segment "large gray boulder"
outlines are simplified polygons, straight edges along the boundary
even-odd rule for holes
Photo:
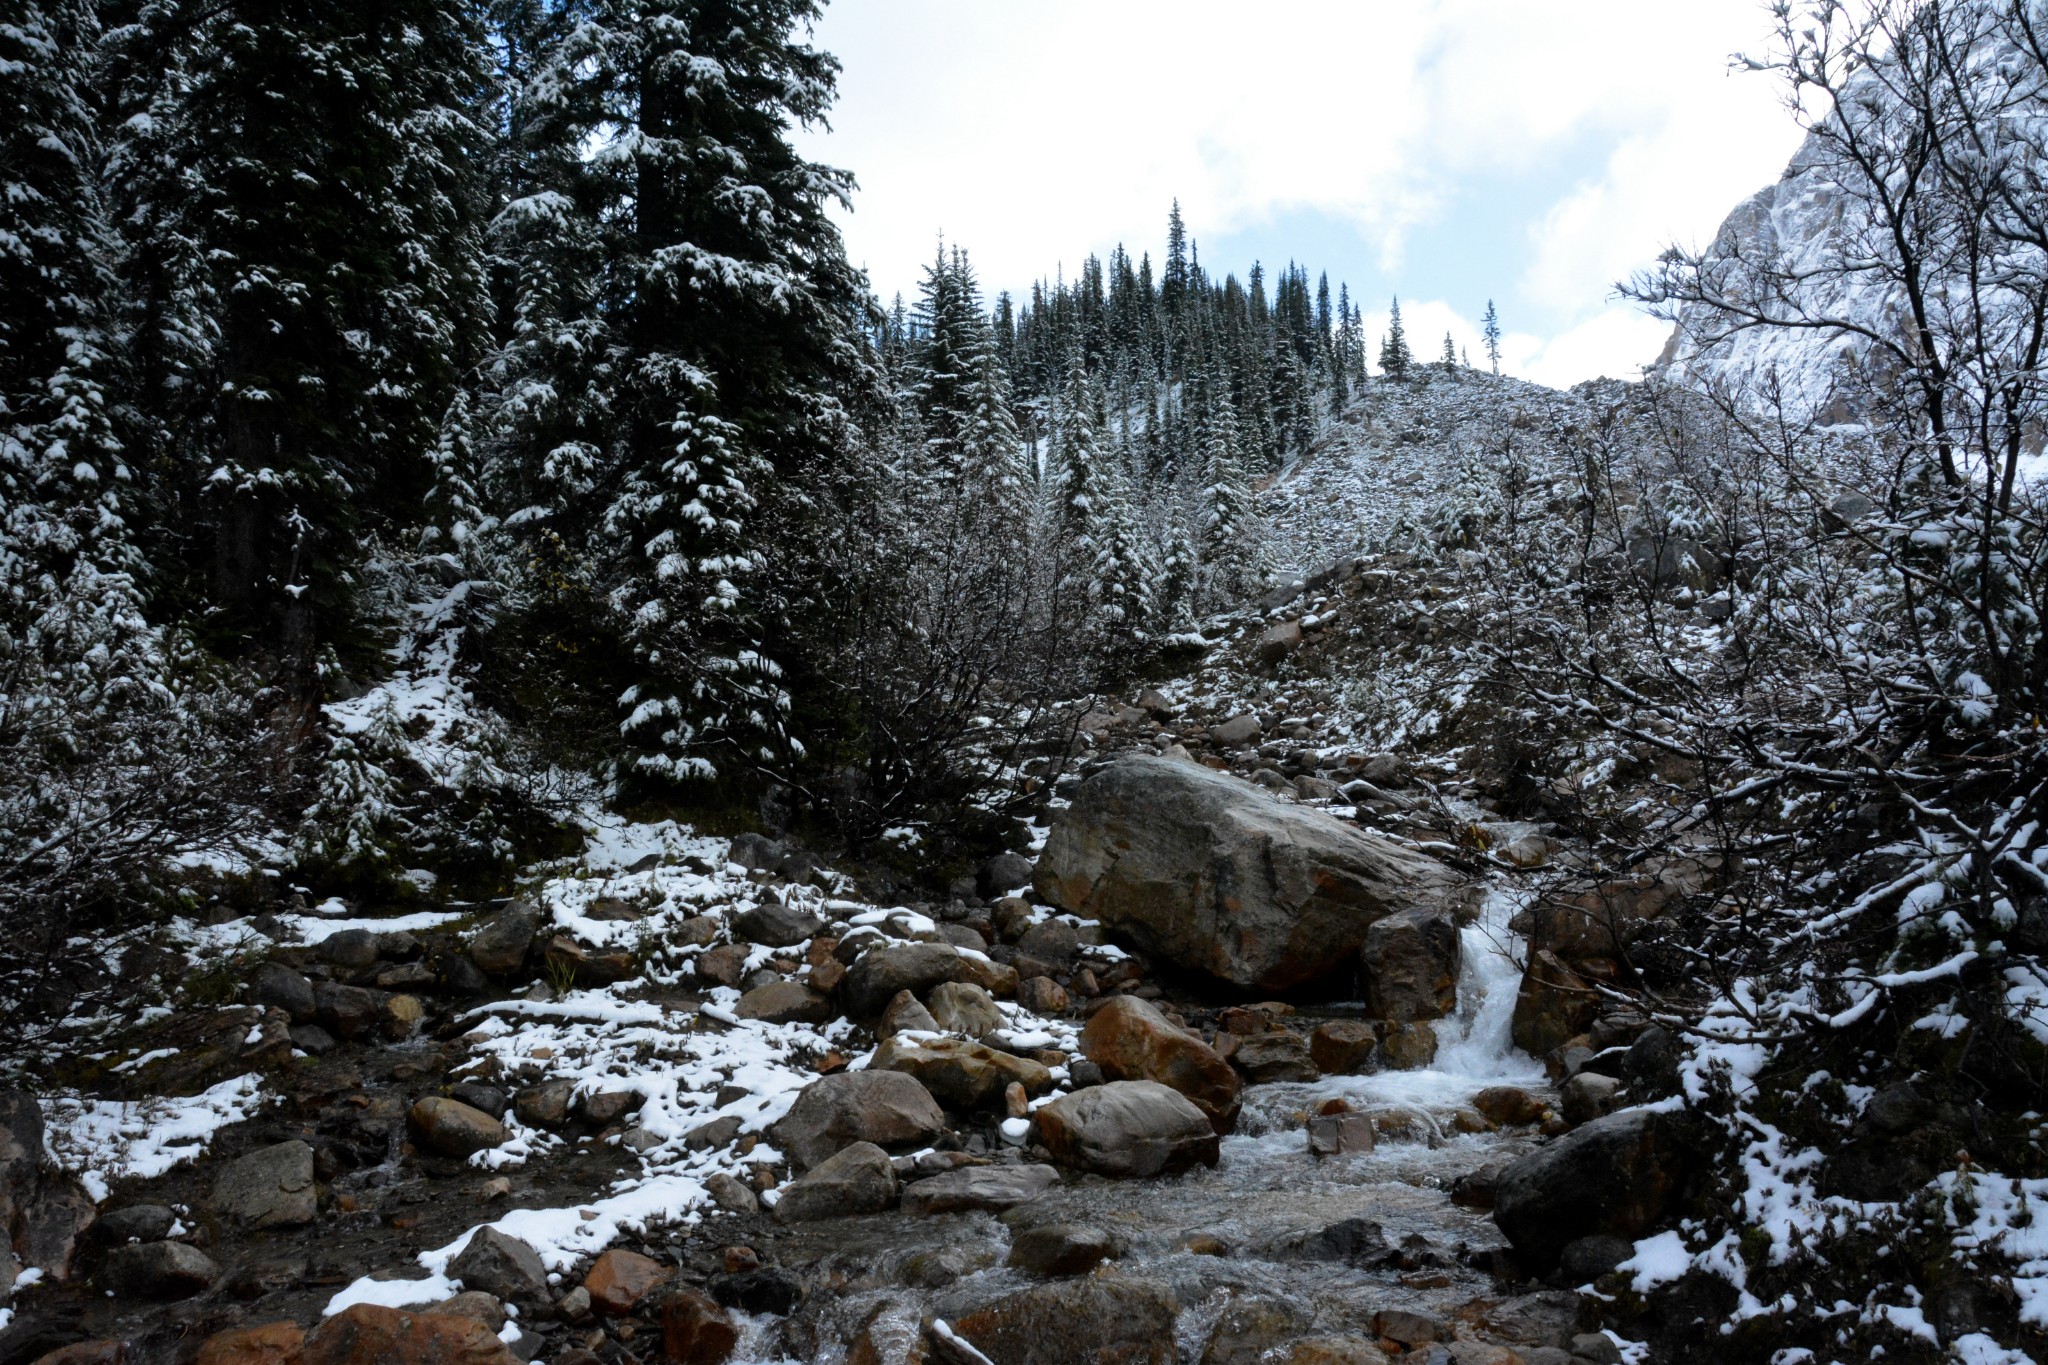
[[[1039,1108],[1033,1116],[1038,1139],[1061,1165],[1115,1177],[1143,1177],[1187,1167],[1197,1162],[1214,1166],[1219,1158],[1219,1139],[1205,1113],[1179,1091],[1152,1080],[1115,1081],[1069,1094]]]
[[[903,1189],[902,1205],[906,1213],[923,1216],[966,1211],[1002,1211],[1037,1198],[1058,1183],[1058,1173],[1053,1167],[1036,1163],[961,1168],[914,1182]]]
[[[888,1154],[872,1143],[857,1142],[839,1151],[784,1188],[776,1205],[776,1217],[787,1223],[882,1212],[896,1204],[900,1182]]]
[[[226,1164],[215,1181],[214,1210],[235,1228],[254,1229],[305,1226],[315,1221],[317,1210],[314,1152],[307,1142],[292,1140],[253,1151]]]
[[[1371,924],[1397,911],[1456,907],[1467,897],[1467,879],[1433,859],[1207,768],[1153,756],[1132,756],[1110,765],[1080,785],[1070,806],[1057,816],[1037,869],[1036,888],[1043,896],[1073,913],[1098,919],[1110,933],[1175,966],[1248,994],[1280,991],[1350,972]]]
[[[1594,1119],[1510,1165],[1496,1183],[1494,1217],[1527,1272],[1541,1276],[1556,1266],[1568,1244],[1589,1236],[1616,1236],[1632,1241],[1647,1235],[1676,1211],[1698,1157],[1686,1115],[1636,1107]]]
[[[772,1129],[771,1136],[799,1173],[823,1162],[838,1151],[859,1141],[887,1148],[925,1146],[944,1130],[944,1116],[934,1098],[913,1076],[898,1071],[873,1069],[826,1075],[805,1088],[786,1115]]]
[[[1436,1019],[1450,1014],[1456,1004],[1456,984],[1461,964],[1460,931],[1446,906],[1402,910],[1379,920],[1368,928],[1359,958],[1368,1006],[1373,1017],[1398,1022]]]
[[[960,953],[950,945],[940,943],[906,942],[885,944],[868,949],[851,965],[839,990],[848,1014],[857,1019],[875,1019],[899,992],[907,990],[920,997],[937,985],[958,979],[961,971]]]

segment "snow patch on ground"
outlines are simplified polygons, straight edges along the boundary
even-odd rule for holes
[[[224,1081],[190,1098],[161,1097],[138,1102],[95,1100],[61,1094],[41,1099],[46,1143],[54,1163],[78,1177],[96,1203],[104,1201],[113,1182],[129,1178],[150,1179],[201,1156],[218,1130],[253,1116],[265,1103],[260,1076],[251,1074]]]

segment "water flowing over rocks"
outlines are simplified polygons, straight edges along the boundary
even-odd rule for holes
[[[1068,809],[1057,816],[1038,867],[1036,886],[1054,904],[1100,921],[1108,931],[1180,969],[1243,992],[1273,992],[1317,983],[1350,969],[1372,923],[1396,911],[1459,907],[1467,889],[1464,877],[1426,856],[1204,768],[1163,758],[1138,756],[1117,760],[1080,785]]]

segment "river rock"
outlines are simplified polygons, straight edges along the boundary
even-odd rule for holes
[[[354,1039],[379,1028],[385,1023],[387,995],[382,991],[323,981],[314,987],[316,1010],[315,1016],[319,1023],[342,1039]]]
[[[884,1042],[868,1064],[871,1071],[901,1072],[912,1076],[943,1105],[958,1110],[1002,1108],[1006,1086],[1019,1083],[1029,1095],[1043,1094],[1053,1086],[1050,1069],[1035,1061],[957,1038],[897,1035]]]
[[[1541,1276],[1556,1266],[1566,1245],[1584,1236],[1611,1235],[1636,1240],[1653,1231],[1680,1197],[1696,1157],[1683,1115],[1631,1109],[1592,1120],[1508,1166],[1496,1184],[1494,1216],[1527,1271]]]
[[[1436,1019],[1447,1015],[1455,1008],[1460,961],[1460,933],[1447,907],[1433,906],[1398,911],[1375,922],[1367,929],[1359,957],[1369,1010],[1376,1018],[1401,1022]]]
[[[306,1142],[293,1140],[256,1150],[225,1164],[215,1182],[213,1196],[214,1211],[232,1226],[245,1229],[306,1226],[314,1221],[318,1210],[313,1150]]]
[[[312,950],[321,961],[348,971],[361,971],[375,964],[380,955],[379,935],[367,928],[352,928],[326,935]]]
[[[776,1024],[799,1023],[823,1024],[837,1016],[831,1001],[801,981],[784,978],[765,984],[745,993],[734,1011],[739,1017]]]
[[[1379,1049],[1382,1062],[1389,1068],[1401,1070],[1417,1069],[1428,1066],[1436,1057],[1438,1042],[1433,1025],[1425,1020],[1390,1026],[1382,1036]]]
[[[517,973],[525,963],[530,949],[541,928],[542,918],[540,910],[529,901],[515,901],[486,921],[469,942],[468,953],[471,962],[488,975],[503,977]]]
[[[119,1298],[182,1299],[204,1292],[220,1277],[220,1266],[198,1249],[179,1242],[163,1241],[118,1247],[110,1252],[96,1282]]]
[[[1063,1165],[1110,1176],[1143,1177],[1182,1168],[1198,1161],[1214,1167],[1219,1155],[1218,1138],[1206,1115],[1180,1092],[1151,1080],[1116,1081],[1069,1094],[1040,1107],[1033,1116],[1039,1142]]]
[[[1490,1121],[1503,1125],[1525,1125],[1539,1123],[1548,1107],[1542,1099],[1526,1090],[1516,1086],[1494,1086],[1482,1089],[1473,1096],[1471,1105]]]
[[[504,1126],[490,1115],[454,1099],[430,1095],[417,1101],[408,1112],[408,1129],[414,1141],[424,1150],[443,1156],[463,1159],[476,1152],[502,1145],[510,1137]]]
[[[984,900],[993,900],[1030,885],[1034,871],[1031,859],[1010,850],[993,856],[981,864],[975,875],[977,894]]]
[[[313,985],[305,975],[280,962],[272,961],[259,964],[251,974],[246,997],[252,1004],[285,1010],[294,1023],[305,1024],[315,1018],[316,1006]]]
[[[1615,1109],[1623,1087],[1620,1080],[1591,1071],[1582,1071],[1559,1087],[1559,1107],[1566,1121],[1575,1124],[1583,1124]]]
[[[734,921],[734,930],[737,936],[753,943],[774,948],[792,947],[811,938],[825,927],[823,919],[799,906],[789,906],[770,900],[738,916]]]
[[[902,1207],[906,1213],[923,1216],[965,1211],[1001,1211],[1037,1198],[1058,1182],[1058,1173],[1053,1167],[1041,1164],[965,1167],[913,1182],[902,1189]]]
[[[1059,1277],[1085,1274],[1101,1263],[1114,1258],[1117,1253],[1113,1239],[1101,1229],[1074,1223],[1051,1223],[1030,1228],[1014,1235],[1006,1263],[1011,1267],[1045,1277]]]
[[[1174,1329],[1178,1303],[1166,1285],[1146,1279],[1103,1276],[1035,1286],[1010,1294],[953,1322],[953,1330],[995,1365],[1072,1365],[1077,1362],[1115,1362],[1119,1365],[1172,1365],[1176,1358]]]
[[[356,1304],[323,1321],[306,1339],[291,1365],[520,1365],[519,1358],[485,1325],[469,1317]]]
[[[1399,910],[1453,906],[1466,897],[1466,879],[1430,858],[1207,768],[1141,754],[1114,762],[1082,783],[1069,807],[1058,814],[1038,866],[1036,884],[1041,895],[1166,962],[1243,992],[1269,993],[1309,984],[1350,969],[1372,922]]]
[[[662,1303],[660,1311],[663,1356],[674,1365],[722,1365],[731,1358],[739,1339],[738,1329],[725,1309],[708,1296],[695,1290],[685,1289],[669,1295]]]
[[[900,1182],[888,1154],[871,1142],[855,1142],[820,1163],[783,1189],[775,1208],[777,1218],[786,1224],[885,1211],[896,1204]]]
[[[453,1258],[448,1269],[449,1276],[460,1281],[466,1290],[482,1290],[505,1300],[530,1301],[548,1295],[548,1282],[545,1267],[532,1246],[493,1227],[485,1226],[476,1231],[460,1253]]]
[[[199,1347],[194,1365],[289,1365],[304,1344],[305,1330],[296,1322],[287,1320],[219,1332],[207,1338]]]
[[[1292,1032],[1278,1030],[1239,1037],[1229,1055],[1229,1061],[1250,1084],[1315,1081],[1320,1074],[1314,1062],[1307,1040]]]
[[[1016,993],[1018,1003],[1031,1012],[1042,1015],[1061,1014],[1069,1008],[1071,998],[1065,988],[1048,976],[1038,976],[1019,981]]]
[[[1238,748],[1256,739],[1263,733],[1263,728],[1257,716],[1250,713],[1241,713],[1208,728],[1208,737],[1211,743],[1224,748]]]
[[[885,1009],[875,1029],[878,1038],[884,1040],[904,1031],[935,1033],[943,1031],[929,1010],[908,990],[898,992]]]
[[[482,1291],[466,1290],[431,1306],[427,1311],[471,1318],[481,1323],[494,1332],[501,1332],[509,1319],[504,1305],[495,1296]]]
[[[582,1283],[596,1312],[616,1317],[628,1315],[651,1293],[671,1278],[672,1270],[652,1258],[619,1248],[612,1248],[599,1255]]]
[[[1277,1355],[1281,1347],[1300,1336],[1312,1323],[1308,1313],[1292,1304],[1266,1295],[1232,1290],[1218,1318],[1207,1345],[1200,1358],[1200,1365],[1264,1365]]]
[[[1318,1025],[1310,1034],[1309,1046],[1312,1063],[1324,1074],[1339,1075],[1370,1074],[1376,1070],[1377,1030],[1369,1023],[1353,1020],[1336,1020]]]
[[[1239,1111],[1240,1080],[1230,1064],[1199,1037],[1172,1023],[1154,1006],[1133,996],[1116,996],[1096,1011],[1080,1034],[1081,1051],[1111,1079],[1156,1081],[1184,1094],[1206,1115],[1217,1134],[1229,1132]]]
[[[513,1112],[520,1123],[526,1126],[552,1129],[562,1127],[569,1122],[575,1094],[575,1082],[568,1080],[554,1080],[524,1088],[517,1092],[513,1101]]]
[[[1598,994],[1587,981],[1550,950],[1532,950],[1517,997],[1512,1023],[1512,1040],[1517,1047],[1541,1058],[1584,1031],[1601,1005]]]
[[[1389,1365],[1390,1358],[1374,1343],[1353,1336],[1317,1336],[1304,1338],[1292,1344],[1279,1359],[1279,1365]]]
[[[929,1013],[943,1030],[976,1039],[1004,1026],[1005,1021],[991,994],[981,986],[962,981],[949,981],[933,987],[928,1000]]]
[[[915,1078],[902,1072],[869,1068],[822,1077],[805,1088],[785,1117],[773,1126],[772,1139],[800,1173],[811,1168],[850,1144],[864,1141],[884,1148],[925,1146],[944,1129],[944,1117],[933,1097]]]
[[[158,1241],[170,1237],[177,1221],[176,1213],[165,1205],[141,1204],[107,1212],[97,1219],[92,1229],[92,1239],[101,1245],[116,1246],[134,1242]]]
[[[869,949],[852,964],[839,990],[849,1015],[858,1019],[874,1018],[898,992],[907,990],[920,997],[936,985],[957,979],[961,970],[960,953],[948,943],[891,943]]]
[[[1307,1126],[1308,1147],[1312,1155],[1319,1157],[1365,1153],[1373,1150],[1375,1142],[1373,1119],[1368,1115],[1359,1112],[1310,1116]]]

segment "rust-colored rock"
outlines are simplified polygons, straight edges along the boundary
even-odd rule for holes
[[[298,1323],[287,1320],[251,1327],[233,1329],[216,1334],[201,1344],[195,1365],[286,1365],[298,1352],[305,1340],[305,1331]]]
[[[292,1365],[519,1365],[517,1356],[485,1326],[472,1318],[357,1304],[322,1322],[306,1339]]]
[[[440,1155],[459,1158],[503,1144],[510,1136],[501,1123],[487,1114],[461,1102],[443,1097],[427,1097],[415,1102],[408,1114],[408,1127],[413,1139],[420,1147]]]
[[[1369,1023],[1356,1020],[1335,1020],[1318,1025],[1309,1036],[1311,1059],[1323,1073],[1336,1075],[1369,1074],[1376,1069],[1377,1030]]]
[[[118,1340],[104,1339],[76,1343],[48,1352],[35,1359],[32,1365],[122,1365],[128,1358],[127,1342]]]
[[[1231,1065],[1199,1038],[1174,1024],[1152,1005],[1133,996],[1117,996],[1096,1011],[1080,1035],[1082,1052],[1112,1080],[1149,1080],[1164,1084],[1183,1094],[1202,1111],[1218,1134],[1230,1132],[1239,1108],[1240,1079]]]
[[[665,1359],[673,1365],[724,1365],[736,1348],[739,1334],[728,1313],[708,1296],[693,1290],[681,1290],[667,1298],[661,1308],[662,1348]]]
[[[596,1311],[614,1316],[623,1316],[632,1312],[651,1292],[670,1278],[670,1269],[651,1258],[615,1247],[600,1255],[585,1278],[584,1286]]]

